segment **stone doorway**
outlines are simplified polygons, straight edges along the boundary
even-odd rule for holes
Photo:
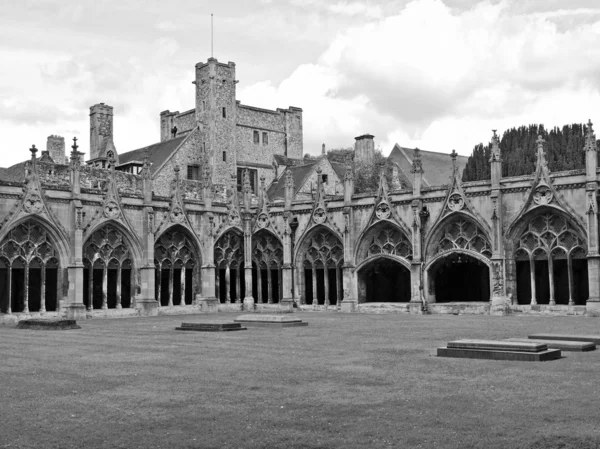
[[[378,258],[369,263],[358,272],[358,298],[360,303],[369,302],[410,302],[411,298],[411,280],[410,271],[399,262],[386,258]]]
[[[486,302],[490,300],[490,280],[488,265],[476,258],[463,253],[453,253],[437,261],[429,270],[429,294],[434,296],[434,303],[463,302]]]

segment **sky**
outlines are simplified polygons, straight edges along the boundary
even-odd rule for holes
[[[211,57],[210,13],[214,14],[214,58],[236,62],[237,98],[244,104],[273,109],[294,106],[303,108],[304,153],[319,154],[323,142],[328,149],[351,147],[356,136],[373,133],[377,147],[388,155],[394,144],[426,150],[469,155],[476,144],[489,142],[494,128],[502,131],[514,126],[542,123],[547,127],[600,120],[600,3],[596,0],[375,0],[371,1],[315,0],[189,0],[152,1],[148,0],[4,0],[0,22],[0,127],[2,147],[0,165],[6,167],[28,158],[31,145],[45,150],[47,135],[64,135],[68,152],[73,136],[79,139],[80,151],[89,152],[89,106],[102,102],[114,107],[114,141],[119,154],[160,141],[159,115],[164,109],[185,111],[194,107],[194,65]]]

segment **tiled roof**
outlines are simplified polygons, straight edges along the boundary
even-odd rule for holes
[[[427,187],[445,185],[450,183],[450,177],[452,174],[451,154],[420,150],[423,172],[423,186]],[[402,147],[396,144],[387,159],[396,163],[400,168],[408,182],[408,187],[412,187],[412,182],[413,176],[411,172],[412,166],[412,161],[414,149]],[[457,160],[459,171],[462,171],[469,157],[458,155]]]
[[[151,164],[151,172],[154,173],[176,150],[186,137],[187,136],[177,137],[177,138],[158,143],[142,148],[124,153],[119,155],[119,165],[122,165],[134,162],[143,162],[144,160],[146,149],[149,153],[149,160]]]
[[[302,186],[305,179],[309,174],[311,172],[317,161],[313,161],[312,163],[306,165],[286,167],[286,169],[277,182],[274,181],[269,187],[267,192],[268,198],[272,201],[277,198],[283,199],[285,195],[285,180],[287,175],[287,171],[291,171],[294,182],[294,197],[297,192]]]
[[[25,166],[29,160],[27,160],[18,163],[10,167],[0,169],[0,179],[6,181],[14,181],[19,182],[25,180]]]

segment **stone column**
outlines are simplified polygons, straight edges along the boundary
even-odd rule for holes
[[[588,251],[587,259],[589,291],[589,295],[586,304],[586,315],[591,316],[600,316],[600,261],[598,231],[598,218],[597,195],[598,186],[597,163],[598,155],[597,150],[596,139],[590,119],[586,128],[586,136],[584,149],[586,154],[586,190],[587,202],[586,207],[587,211],[587,229]]]
[[[313,263],[311,270],[312,272],[312,286],[313,298],[312,303],[313,307],[318,305],[317,288],[317,272],[315,267]]]
[[[41,283],[40,288],[41,286],[40,299],[40,312],[42,313],[46,312],[45,296],[46,288],[46,266],[43,262],[41,265]]]
[[[263,300],[262,293],[262,272],[260,264],[260,261],[257,261],[257,302],[260,304],[264,302]]]
[[[186,269],[184,265],[181,270],[180,281],[181,286],[180,290],[181,296],[180,302],[180,306],[185,306],[186,304],[185,300],[186,288],[186,284],[185,286],[186,280]]]
[[[230,289],[231,288],[230,283],[230,267],[229,262],[226,266],[225,271],[225,302],[230,304],[231,300]]]
[[[116,309],[122,309],[122,308],[121,299],[122,301],[121,295],[122,273],[122,268],[120,264],[119,265],[117,269],[116,294]]]
[[[210,172],[208,168],[208,159],[205,163],[205,178],[203,196],[205,202],[205,206],[208,211],[203,218],[203,232],[200,233],[200,237],[203,241],[205,250],[204,255],[204,264],[200,267],[201,272],[202,288],[201,293],[196,295],[196,302],[200,307],[201,311],[215,314],[218,310],[219,297],[218,270],[214,263],[214,216],[210,210],[211,206],[211,193]]]
[[[535,284],[535,262],[532,256],[530,256],[530,271],[531,293],[531,305],[537,305],[536,285]]]
[[[272,287],[272,275],[271,268],[268,264],[267,267],[267,288],[268,286],[267,293],[267,300],[268,304],[272,304],[273,302]]]
[[[329,281],[328,270],[329,272],[327,265],[324,265],[324,296],[325,296],[324,300],[324,304],[326,308],[330,305],[329,294]]]
[[[251,220],[251,216],[249,211],[250,195],[249,186],[247,185],[245,189],[244,199],[245,197],[244,228],[244,263],[246,276],[245,277],[245,296],[243,300],[243,310],[254,310],[255,306],[254,298],[252,295],[252,243]],[[248,184],[248,180],[246,179],[246,184]]]
[[[7,310],[7,314],[12,314],[12,263],[11,265],[9,261],[8,270],[8,297]]]

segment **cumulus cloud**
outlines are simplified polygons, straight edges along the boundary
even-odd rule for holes
[[[261,98],[278,103],[293,102],[304,108],[306,150],[315,152],[320,140],[330,141],[329,146],[347,146],[354,136],[368,131],[377,135],[387,153],[397,138],[402,145],[420,144],[423,149],[449,151],[453,148],[466,155],[479,140],[489,140],[490,129],[539,122],[554,125],[583,121],[593,114],[592,99],[598,97],[600,74],[600,16],[594,8],[573,11],[563,8],[541,11],[521,11],[515,1],[481,2],[457,11],[440,0],[415,0],[394,14],[340,32],[314,65],[300,67],[278,86],[269,86],[269,93]],[[564,29],[556,22],[564,16],[586,18],[575,26]],[[242,91],[244,95],[263,89],[265,85],[248,87]]]

